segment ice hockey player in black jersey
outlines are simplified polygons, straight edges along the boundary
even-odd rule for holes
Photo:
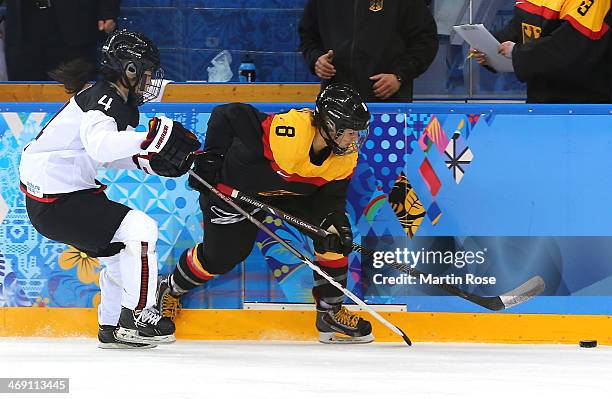
[[[60,67],[53,75],[75,94],[46,125],[34,140],[24,148],[20,165],[21,187],[26,196],[26,208],[32,224],[40,234],[52,240],[70,245],[92,257],[105,257],[102,263],[107,266],[100,273],[101,302],[98,311],[100,328],[98,336],[100,348],[146,348],[175,341],[173,321],[160,315],[154,306],[158,267],[156,249],[158,230],[154,220],[142,212],[109,200],[104,193],[105,186],[95,179],[98,168],[133,169],[139,168],[148,173],[171,177],[184,174],[192,165],[186,159],[201,145],[196,137],[180,124],[164,117],[150,119],[148,132],[135,132],[139,119],[138,106],[154,98],[159,92],[162,74],[158,50],[154,43],[141,34],[127,31],[117,31],[109,36],[102,49],[101,73],[104,77],[88,88],[77,62]]]
[[[358,93],[352,87],[342,84],[331,84],[318,95],[314,112],[309,109],[293,109],[285,113],[268,115],[247,104],[234,103],[219,106],[214,109],[209,120],[203,154],[195,159],[195,172],[211,184],[222,183],[259,198],[290,213],[316,224],[333,233],[326,239],[314,239],[315,260],[321,269],[342,285],[346,286],[348,266],[347,255],[351,252],[352,230],[345,209],[347,187],[357,163],[359,149],[367,135],[371,115]],[[174,318],[178,309],[180,296],[218,275],[226,273],[248,256],[254,244],[258,228],[190,177],[190,185],[200,191],[200,206],[203,212],[204,234],[203,241],[183,253],[173,273],[160,280],[157,305],[164,316]],[[320,342],[369,342],[373,340],[370,323],[343,307],[344,294],[315,273],[313,293],[317,309],[316,328],[320,331]],[[266,216],[255,209],[249,209],[257,218],[262,219]]]

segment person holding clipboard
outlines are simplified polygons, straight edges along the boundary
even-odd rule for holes
[[[612,47],[610,27],[612,23],[611,0],[518,0],[515,5],[515,15],[506,27],[494,35],[500,42],[498,53],[511,59],[514,71],[519,80],[527,83],[527,103],[611,103],[610,87],[612,87],[612,65],[610,65]],[[472,48],[470,55],[480,64],[492,70],[489,57],[479,49]]]

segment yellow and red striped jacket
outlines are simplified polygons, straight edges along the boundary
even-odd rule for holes
[[[512,56],[515,73],[520,80],[527,83],[528,97],[529,102],[578,103],[609,102],[611,98],[612,76],[609,54],[612,50],[610,39],[611,35],[610,27],[612,23],[611,0],[517,0],[515,6],[515,15],[509,24],[496,35],[500,42],[511,41],[516,43]]]

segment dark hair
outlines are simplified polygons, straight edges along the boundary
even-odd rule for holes
[[[64,63],[48,73],[49,77],[63,84],[67,93],[74,94],[81,90],[87,82],[95,78],[96,69],[94,64],[87,60],[83,59],[75,59]]]

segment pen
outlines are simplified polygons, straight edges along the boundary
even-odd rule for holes
[[[476,53],[471,51],[470,51],[467,56],[464,63],[466,63],[475,56]]]

